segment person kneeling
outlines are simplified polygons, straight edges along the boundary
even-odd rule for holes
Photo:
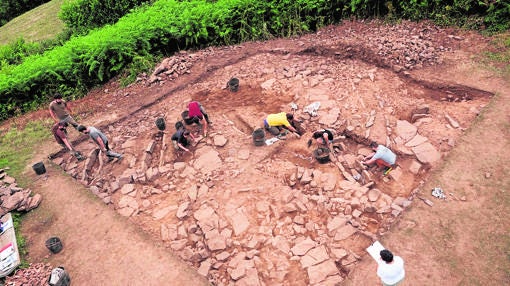
[[[377,144],[376,142],[371,142],[370,147],[376,152],[368,156],[361,162],[367,165],[372,165],[370,164],[376,163],[380,167],[385,167],[384,172],[385,175],[389,173],[392,169],[396,161],[396,154],[386,147],[382,145]]]
[[[182,128],[182,129],[177,130],[177,132],[173,134],[171,138],[173,145],[176,150],[182,150],[185,152],[191,153],[190,149],[189,148],[191,145],[195,140],[194,136],[187,130],[186,130]]]

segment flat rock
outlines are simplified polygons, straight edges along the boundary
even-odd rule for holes
[[[246,231],[249,228],[250,224],[248,217],[241,212],[236,212],[230,217],[232,225],[235,235],[239,235]]]
[[[430,142],[426,142],[422,144],[412,148],[412,150],[420,162],[425,164],[427,163],[431,164],[437,162],[441,157],[440,153],[437,150]]]
[[[124,195],[128,194],[134,191],[135,189],[135,185],[133,184],[127,184],[123,185],[121,189],[121,193]]]
[[[405,144],[406,147],[414,147],[419,145],[423,143],[428,141],[428,138],[423,136],[419,134],[416,134],[413,138],[406,143]]]
[[[412,174],[417,175],[421,169],[422,165],[422,164],[415,160],[413,160],[410,165],[409,168],[409,170]]]
[[[211,172],[220,168],[223,164],[218,152],[211,148],[197,158],[193,164],[194,168],[201,171],[202,173],[206,173]]]
[[[227,138],[222,135],[215,135],[213,139],[213,144],[216,146],[221,147],[225,146],[228,141]]]
[[[176,217],[180,219],[182,219],[188,215],[187,209],[188,210],[190,203],[191,202],[185,202],[180,205],[179,206],[176,213]]]
[[[318,264],[330,258],[324,245],[322,245],[308,251],[306,255],[302,256],[300,261],[303,268],[307,268],[314,265]]]
[[[152,217],[156,220],[162,219],[163,218],[168,215],[171,211],[176,210],[178,207],[175,205],[169,205],[169,206],[157,209],[152,213]]]
[[[129,217],[135,213],[135,209],[134,209],[130,207],[127,207],[119,209],[117,211],[120,215],[125,217]]]
[[[311,249],[316,246],[316,245],[315,241],[314,241],[308,237],[306,239],[298,243],[293,247],[292,246],[291,250],[294,255],[300,255],[300,256],[304,255]]]
[[[310,284],[316,284],[321,282],[325,280],[328,276],[338,274],[338,270],[334,261],[330,259],[329,259],[317,265],[311,266],[307,269]]]
[[[372,189],[368,191],[368,199],[370,202],[374,202],[378,200],[381,194],[381,191],[377,189]]]
[[[335,230],[342,227],[346,224],[348,220],[345,216],[341,215],[338,215],[336,216],[328,222],[327,227],[329,233],[332,234],[333,234]]]
[[[118,204],[119,208],[130,207],[136,209],[138,208],[138,203],[136,199],[130,196],[122,196]]]
[[[405,141],[403,142],[407,142],[413,138],[417,133],[417,127],[405,120],[399,120],[397,121],[396,132],[397,136],[401,137]]]
[[[348,224],[342,227],[337,230],[334,239],[336,241],[340,241],[348,238],[358,231],[357,230],[357,229],[352,226],[353,225]]]

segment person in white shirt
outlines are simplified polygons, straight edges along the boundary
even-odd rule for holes
[[[377,273],[382,282],[383,286],[395,286],[400,284],[404,280],[405,274],[404,266],[404,262],[402,258],[398,256],[394,256],[389,250],[385,249],[380,251],[381,260],[378,264]]]

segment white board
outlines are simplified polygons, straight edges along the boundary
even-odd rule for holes
[[[370,245],[366,250],[377,263],[379,263],[382,261],[380,255],[380,251],[385,249],[385,247],[378,241],[376,241]]]

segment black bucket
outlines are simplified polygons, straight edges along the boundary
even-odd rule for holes
[[[188,110],[181,112],[181,116],[184,121],[186,125],[190,125],[194,123],[194,119],[189,117],[189,112]]]
[[[261,146],[265,145],[265,133],[263,129],[261,128],[259,128],[253,131],[255,132],[252,133],[253,141],[255,146]]]
[[[156,119],[155,123],[157,127],[160,131],[164,131],[166,128],[166,124],[164,118],[160,117]]]
[[[319,163],[324,164],[330,162],[330,158],[329,156],[330,150],[327,148],[320,147],[313,151],[313,156]]]
[[[55,254],[61,251],[63,247],[61,240],[57,237],[51,237],[45,242],[45,246],[53,253]]]
[[[35,172],[37,175],[41,175],[47,172],[46,171],[46,170],[43,162],[39,162],[35,164],[32,167]]]
[[[230,79],[227,84],[227,87],[230,91],[237,92],[237,91],[239,87],[239,79],[234,77]]]

